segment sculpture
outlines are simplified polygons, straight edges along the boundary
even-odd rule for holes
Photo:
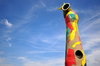
[[[81,39],[80,41],[80,36],[78,28],[78,22],[79,18],[77,14],[76,15],[76,11],[75,13],[71,8],[69,3],[65,3],[59,8],[57,9],[62,10],[63,10],[63,14],[65,19],[66,27],[66,44],[65,59],[65,66],[86,66],[86,56],[83,49]]]

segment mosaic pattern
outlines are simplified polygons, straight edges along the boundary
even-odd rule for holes
[[[65,66],[86,66],[86,56],[82,47],[82,43],[80,39],[80,36],[78,28],[78,22],[79,18],[77,14],[75,14],[77,13],[71,10],[69,11],[65,10],[67,11],[64,10],[63,12],[67,12],[66,11],[68,12],[63,14],[65,15],[64,19],[65,17],[66,27],[66,53],[65,62]],[[63,6],[67,4],[68,3],[64,3],[64,5]],[[62,7],[63,8],[62,6],[60,9],[60,11]]]

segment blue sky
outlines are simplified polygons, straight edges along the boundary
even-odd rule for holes
[[[71,5],[72,9],[78,13],[80,19],[79,20],[79,27],[81,38],[85,52],[87,56],[87,62],[88,66],[99,66],[100,64],[100,40],[100,1],[98,0],[51,0],[53,1],[49,0],[0,0],[0,66],[64,66],[65,48],[65,24],[62,11],[61,11],[56,8],[59,8],[64,2],[72,4]]]

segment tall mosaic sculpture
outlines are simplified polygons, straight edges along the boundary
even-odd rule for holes
[[[69,3],[65,3],[59,8],[57,9],[62,10],[63,10],[63,14],[65,19],[66,27],[66,49],[65,53],[66,51],[65,56],[65,66],[86,66],[86,56],[83,49],[81,39],[80,41],[80,36],[78,26],[78,22],[79,18],[77,13],[76,15],[76,11],[75,13],[70,6],[70,4]]]

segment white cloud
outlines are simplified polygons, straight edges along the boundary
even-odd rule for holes
[[[97,14],[91,17],[85,21],[83,22],[86,22],[100,15],[100,13],[97,13]]]
[[[24,17],[26,19],[31,19],[29,18],[34,17],[35,12],[34,14],[34,12],[41,8],[42,8],[46,7],[45,3],[43,1],[39,1],[38,3],[32,5]]]
[[[61,34],[56,37],[59,39],[63,39],[61,40],[66,39],[66,35],[65,34]]]
[[[41,42],[49,45],[48,46],[48,47],[45,47],[48,48],[49,47],[50,48],[52,46],[56,44],[60,44],[63,40],[64,42],[66,38],[65,39],[65,34],[62,34],[61,32],[61,35],[59,31],[59,34],[48,36],[42,35],[41,37],[41,34],[37,36],[31,36],[31,38],[27,40],[29,42],[33,44],[42,45],[38,42]],[[33,41],[34,41],[34,42],[33,43]]]
[[[87,63],[88,65],[86,66],[99,66],[100,64],[100,48],[96,48],[98,49],[90,49],[93,51],[91,53],[87,55]]]
[[[42,6],[45,7],[46,7],[46,5],[43,1],[39,1]]]
[[[20,59],[21,61],[22,62],[24,66],[64,66],[64,58],[53,58],[49,59],[46,61],[34,61],[27,59],[24,57],[18,57],[19,61]]]
[[[7,27],[11,27],[12,25],[10,22],[9,23],[7,19],[4,19],[4,23]]]
[[[13,45],[10,43],[8,43],[9,47],[11,47]]]
[[[78,13],[83,13],[87,14],[88,13],[89,14],[93,12],[92,10],[82,10],[72,9]]]
[[[7,63],[7,59],[5,58],[1,58],[0,56],[0,66],[14,66],[11,64]]]
[[[84,49],[86,50],[90,50],[97,47],[100,47],[99,43],[100,45],[100,34],[99,36],[100,32],[99,30],[98,32],[97,32],[94,34],[82,34],[83,39],[85,37],[83,44]]]
[[[83,29],[82,30],[81,32],[87,30],[91,27],[94,28],[92,26],[96,24],[100,24],[100,18],[97,18],[96,17],[100,15],[100,13],[97,14],[88,19],[79,25],[83,26],[84,23],[89,23],[89,22],[91,23],[87,25],[89,26],[87,26]],[[92,22],[93,17],[94,18],[96,18],[94,22],[93,20]]]
[[[30,51],[28,52],[29,54],[35,54],[35,53],[54,53],[54,52],[64,52],[62,49],[64,49],[64,48],[61,48],[65,46],[65,42],[62,42],[65,41],[66,38],[65,38],[65,34],[62,34],[62,33],[57,35],[57,34],[55,36],[50,36],[48,37],[48,36],[43,35],[42,36],[41,35],[40,36],[38,35],[38,36],[36,36],[36,39],[35,36],[30,38],[31,38],[27,41],[33,44],[31,45],[31,47],[39,48],[40,49],[40,48],[44,50],[39,50],[39,51]],[[46,46],[44,46],[46,44]],[[60,50],[59,50],[60,47]],[[42,42],[40,43],[40,42]],[[42,43],[42,44],[41,44]],[[38,46],[37,46],[38,45]]]
[[[63,52],[64,53],[66,51],[61,51],[54,50],[50,51],[33,51],[27,52],[31,54],[40,53],[48,53],[59,52]]]
[[[18,59],[24,60],[28,60],[24,57],[18,57]]]
[[[11,38],[7,38],[6,41],[8,42],[8,46],[11,47],[12,45],[10,42]]]
[[[10,41],[11,39],[12,38],[7,38],[6,41]]]
[[[91,9],[84,9],[86,10],[80,9],[73,9],[75,12],[80,13],[91,15],[96,14],[100,12],[100,9],[98,7],[94,7]],[[94,10],[95,9],[97,10]]]
[[[0,21],[0,23],[6,25],[7,27],[11,27],[13,25],[6,19],[4,19]]]
[[[47,8],[47,11],[54,11],[58,9],[58,7],[54,7],[50,8]]]

